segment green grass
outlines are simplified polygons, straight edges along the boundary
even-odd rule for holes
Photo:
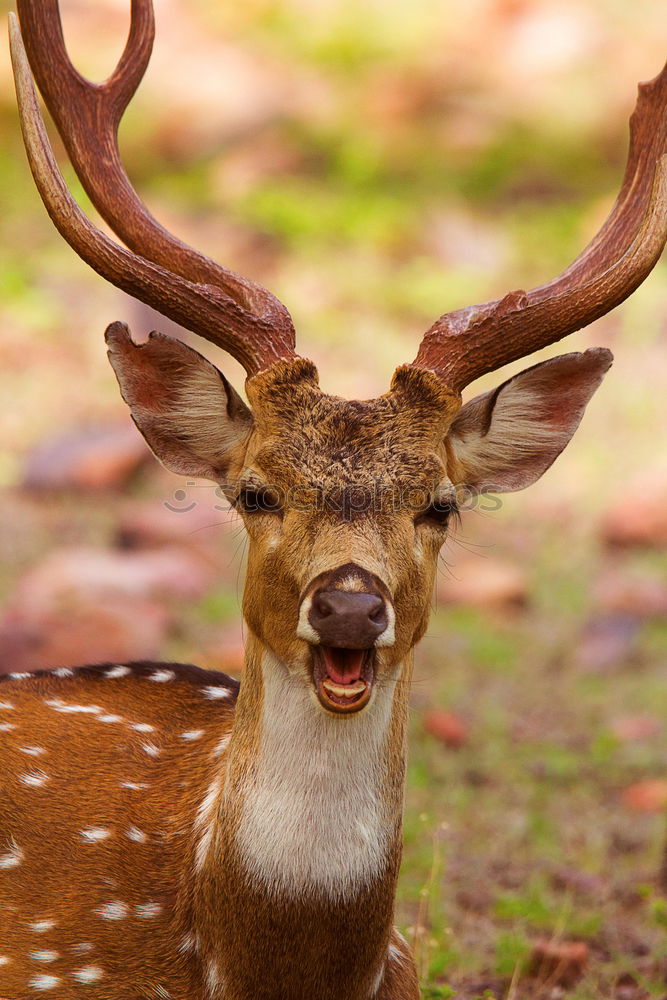
[[[667,760],[663,738],[623,744],[608,729],[612,719],[644,710],[664,719],[664,648],[656,638],[665,636],[661,622],[645,625],[642,638],[644,659],[640,673],[629,664],[609,677],[591,676],[568,667],[567,650],[577,642],[581,607],[565,587],[552,590],[551,629],[558,639],[544,646],[541,588],[565,570],[554,563],[557,551],[547,544],[530,566],[535,579],[534,598],[525,614],[498,625],[471,609],[443,609],[436,617],[440,649],[447,634],[455,653],[434,661],[433,644],[426,640],[420,656],[415,688],[418,699],[462,711],[471,725],[471,742],[459,751],[446,750],[421,730],[420,713],[415,712],[409,777],[405,859],[399,912],[405,926],[413,927],[418,913],[428,916],[421,937],[431,941],[424,996],[477,997],[473,983],[483,976],[499,978],[498,997],[535,997],[535,988],[522,975],[535,939],[587,941],[592,954],[584,981],[566,994],[584,1000],[611,996],[610,987],[623,973],[634,975],[647,997],[664,997],[667,910],[656,881],[665,829],[663,816],[628,813],[619,796],[623,788],[647,775],[664,776]],[[587,553],[587,566],[594,574],[604,556]],[[561,646],[561,664],[554,669],[553,658]],[[426,904],[419,892],[428,888]],[[434,866],[434,842],[439,856]]]

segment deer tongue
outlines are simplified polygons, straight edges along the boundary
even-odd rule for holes
[[[342,685],[352,684],[360,680],[366,656],[368,652],[367,650],[335,648],[323,646],[321,649],[327,676],[336,683]]]

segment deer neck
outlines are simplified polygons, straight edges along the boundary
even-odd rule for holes
[[[342,997],[363,1000],[371,996],[385,955],[392,923],[395,886],[400,862],[401,826],[406,749],[406,723],[411,661],[387,681],[378,683],[372,704],[357,716],[332,716],[321,709],[301,678],[251,634],[247,647],[246,669],[224,772],[217,779],[215,814],[202,839],[206,841],[200,857],[205,915],[218,914],[207,926],[205,950],[224,989],[224,1000],[263,995],[261,980],[256,980],[258,948],[283,982],[285,997]],[[264,982],[269,970],[260,970]]]

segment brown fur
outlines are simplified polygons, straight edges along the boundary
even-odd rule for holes
[[[243,491],[267,487],[285,501],[283,513],[246,513],[250,547],[243,610],[250,631],[244,679],[235,710],[236,687],[227,679],[172,665],[135,666],[122,678],[102,669],[4,681],[0,696],[14,707],[0,711],[16,728],[2,730],[0,818],[0,909],[6,928],[0,949],[0,990],[18,998],[36,995],[29,979],[38,974],[58,977],[58,1000],[81,995],[71,974],[88,966],[103,968],[104,979],[90,988],[106,1000],[170,997],[209,1000],[418,1000],[415,965],[391,925],[401,849],[400,837],[412,649],[426,628],[437,559],[445,530],[423,514],[443,489],[485,477],[489,467],[508,484],[532,481],[567,442],[609,361],[606,355],[572,355],[519,376],[499,392],[465,406],[433,373],[405,366],[396,372],[390,392],[375,400],[350,402],[320,392],[314,365],[301,359],[277,363],[246,383],[252,413],[210,364],[184,345],[158,337],[137,348],[118,324],[108,336],[112,362],[135,420],[158,455],[173,469],[211,476],[235,502]],[[283,757],[265,755],[276,744],[292,756],[291,789],[298,796],[302,771],[315,827],[297,830],[304,847],[325,870],[349,830],[336,828],[338,800],[327,794],[330,782],[349,773],[347,809],[364,806],[362,781],[384,821],[367,834],[375,852],[357,880],[338,895],[307,881],[283,892],[248,865],[244,835],[257,804],[260,812]],[[314,696],[310,645],[296,634],[302,600],[325,577],[354,590],[373,579],[395,614],[395,641],[375,650],[375,684],[369,705],[354,717],[331,718]],[[326,776],[310,772],[298,749],[323,731],[327,737]],[[269,801],[278,823],[301,814],[279,795]],[[122,920],[105,920],[92,911],[114,900],[123,903]],[[295,730],[280,731],[280,716],[297,707]],[[47,918],[57,923],[40,935],[26,925]],[[59,953],[46,965],[30,955],[36,948]],[[86,842],[87,827],[110,831],[103,840]],[[33,759],[19,748],[35,745],[47,752]],[[354,830],[341,861],[354,860]],[[123,780],[151,785],[145,791],[122,788]],[[94,947],[88,956],[70,949],[87,941]],[[141,915],[147,903],[162,907],[158,915]],[[139,733],[131,723],[150,724],[156,733]],[[271,869],[272,856],[260,853],[258,864]],[[229,697],[205,698],[209,685]],[[95,706],[90,712],[67,711],[73,705]],[[160,749],[155,757],[144,748],[152,742]],[[190,742],[182,734],[205,730]],[[277,696],[288,699],[268,713]],[[231,732],[228,748],[217,744]],[[487,464],[475,470],[475,455]]]
[[[260,730],[262,679],[252,640],[248,664],[249,674],[242,688],[227,771],[231,805],[220,814],[220,825],[202,887],[197,918],[205,952],[218,962],[226,985],[223,997],[296,1000],[367,1000],[380,968],[388,965],[385,981],[377,996],[385,1000],[414,1000],[418,996],[414,966],[408,953],[402,963],[384,962],[392,930],[394,895],[400,860],[400,811],[403,793],[405,732],[410,675],[408,670],[397,686],[392,728],[388,742],[395,759],[389,762],[390,786],[385,790],[393,804],[394,823],[392,851],[383,878],[360,890],[345,906],[322,899],[284,900],[249,881],[233,844],[248,776],[248,762],[257,758],[256,736]]]
[[[16,727],[4,733],[0,753],[0,857],[15,843],[22,855],[20,866],[0,869],[0,955],[12,960],[0,968],[0,992],[17,999],[40,994],[28,985],[33,976],[47,974],[59,977],[58,1000],[68,1000],[87,989],[93,996],[123,1000],[160,997],[160,986],[174,998],[205,997],[196,955],[178,952],[178,945],[192,928],[192,896],[193,816],[219,761],[212,756],[221,737],[230,731],[238,684],[225,676],[171,664],[133,665],[127,675],[116,679],[106,677],[117,665],[79,670],[67,679],[44,673],[22,680],[2,679],[0,701],[14,706],[0,715]],[[104,978],[87,987],[76,983],[71,973],[90,966],[104,969]],[[96,908],[118,901],[126,905],[128,917],[106,921],[95,914]],[[99,707],[100,712],[60,712],[46,703],[57,700],[64,706]],[[108,829],[107,840],[86,842],[81,830]],[[58,958],[48,964],[29,957],[36,950],[58,951]],[[41,772],[47,779],[41,788],[24,784],[21,777]],[[149,902],[163,907],[160,914],[149,919],[136,915]],[[229,698],[207,699],[202,692],[210,686],[229,691]],[[174,671],[177,679],[166,683],[149,680],[159,670]],[[28,925],[45,920],[55,921],[54,928],[38,933]],[[182,733],[203,729],[201,739],[190,742],[181,738]],[[133,826],[147,837],[138,843],[127,836]],[[20,747],[40,747],[46,753],[30,757]],[[152,725],[154,732],[137,732],[131,724]],[[152,744],[161,750],[154,758],[142,748]],[[84,942],[94,945],[89,953],[73,950]],[[122,722],[100,721],[107,715],[121,716]],[[120,786],[122,781],[149,787],[134,789]]]

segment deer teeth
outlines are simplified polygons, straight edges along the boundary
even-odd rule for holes
[[[329,693],[340,698],[352,698],[357,696],[365,691],[367,686],[363,679],[349,685],[341,685],[337,684],[328,678],[322,680],[322,687]]]

